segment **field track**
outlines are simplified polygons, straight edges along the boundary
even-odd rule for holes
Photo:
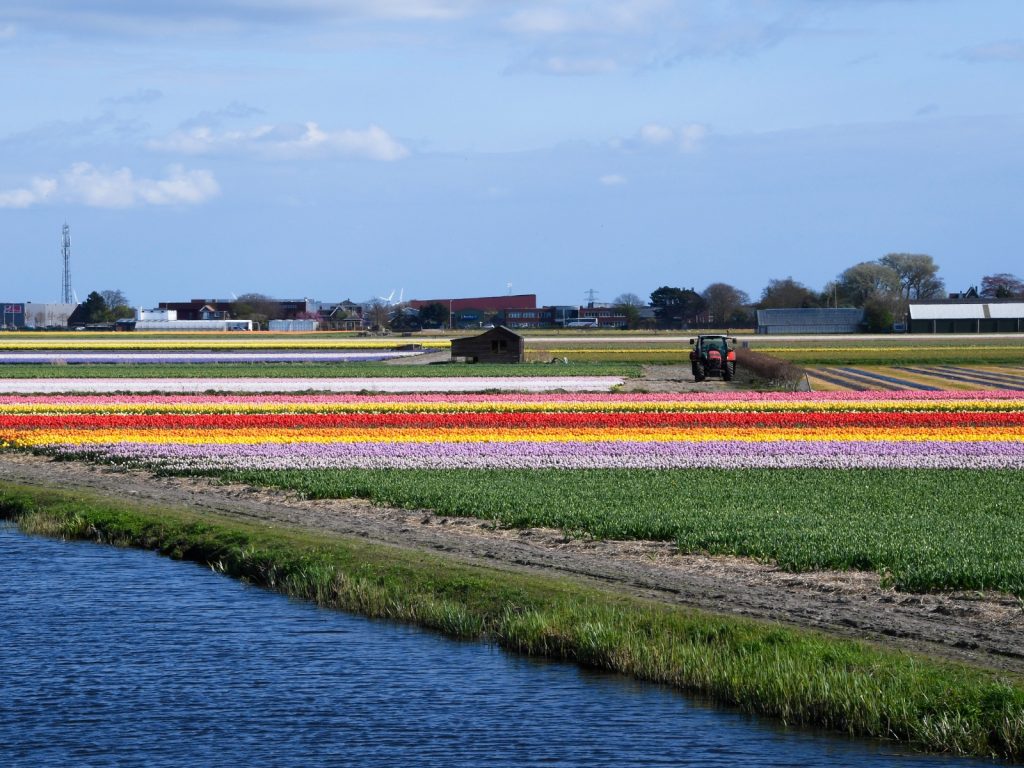
[[[1001,389],[1024,391],[1024,370],[1015,366],[995,365],[973,367],[946,365],[896,365],[892,366],[810,366],[806,368],[808,379],[812,390],[840,391],[863,391],[878,390],[889,391],[912,390],[924,391]]]

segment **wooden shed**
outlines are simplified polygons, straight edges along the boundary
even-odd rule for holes
[[[519,363],[524,361],[525,353],[525,341],[523,337],[503,326],[499,326],[477,336],[453,339],[451,343],[451,354],[453,360],[461,359],[467,362],[507,363]]]

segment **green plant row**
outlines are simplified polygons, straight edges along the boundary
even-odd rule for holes
[[[395,365],[371,362],[349,363],[233,363],[195,364],[190,363],[116,364],[82,364],[64,365],[42,364],[7,364],[0,366],[0,378],[201,378],[212,377],[235,378],[319,378],[415,377],[574,376],[610,376],[637,377],[641,374],[640,365],[614,362],[599,362],[562,365],[531,363],[516,365],[479,363],[473,364]]]
[[[799,349],[795,348],[768,350],[770,355],[796,364],[835,365],[904,365],[937,364],[971,365],[980,364],[1024,364],[1024,346],[1013,348],[995,348],[982,346],[962,347],[932,347],[908,345],[904,347],[885,349],[862,349],[838,346],[832,349]]]
[[[632,539],[674,541],[682,551],[745,556],[774,562],[793,572],[827,569],[879,571],[887,584],[906,591],[992,589],[1024,597],[1024,510],[1024,473],[1012,470],[665,470],[466,470],[392,470],[231,471],[215,473],[226,480],[295,490],[311,498],[365,497],[383,505],[434,509],[441,514],[491,519],[510,527],[547,527],[564,530],[571,535],[624,540]]]
[[[166,555],[207,564],[224,573],[322,605],[423,625],[456,637],[488,640],[511,650],[575,662],[697,692],[747,712],[775,717],[789,725],[813,725],[851,734],[892,739],[936,751],[1011,758],[1024,756],[1024,685],[984,671],[783,627],[677,608],[598,591],[569,582],[462,565],[436,556],[207,518],[176,511],[133,508],[114,501],[0,485],[0,515],[13,518],[28,532],[155,549]]]

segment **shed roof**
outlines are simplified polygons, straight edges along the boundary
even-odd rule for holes
[[[473,336],[456,338],[452,340],[453,343],[471,340],[479,340],[488,338],[494,336],[508,338],[522,339],[521,335],[503,325],[499,325],[480,334]]]
[[[969,319],[1004,318],[1019,318],[1024,317],[1024,302],[958,302],[924,303],[912,303],[908,306],[911,320],[946,320]]]
[[[781,308],[757,310],[757,321],[759,325],[770,325],[774,326],[795,325],[805,326],[814,325],[856,325],[863,321],[864,312],[860,309],[854,308]]]

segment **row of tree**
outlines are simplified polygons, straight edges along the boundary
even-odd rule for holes
[[[665,328],[675,328],[704,323],[728,326],[753,325],[755,309],[852,307],[865,310],[868,327],[880,331],[891,326],[895,318],[903,316],[908,302],[946,297],[946,289],[933,258],[925,254],[890,253],[875,261],[862,262],[846,269],[819,292],[789,277],[770,280],[755,303],[743,290],[725,282],[714,282],[698,293],[694,288],[662,286],[651,292],[649,302],[634,293],[620,294],[612,304],[628,328],[640,328],[648,321],[643,310],[653,308],[655,326]],[[447,326],[451,321],[448,307],[440,303],[424,306],[414,318],[397,307],[378,301],[368,307],[368,320],[375,326],[402,328]],[[134,312],[125,294],[120,289],[91,292],[72,316],[71,322],[80,324],[107,323],[133,316]],[[247,292],[232,302],[231,313],[234,318],[251,320],[264,326],[281,315],[280,302],[261,294]],[[996,273],[982,278],[980,288],[971,288],[974,294],[987,299],[1024,299],[1024,280],[1011,273]]]
[[[819,292],[789,277],[770,280],[755,303],[745,292],[728,283],[716,282],[699,291],[663,285],[651,293],[649,304],[630,293],[619,295],[613,304],[617,312],[625,317],[627,327],[641,327],[642,309],[646,306],[653,308],[657,327],[669,328],[702,323],[739,326],[753,324],[756,309],[847,307],[864,309],[867,326],[875,331],[890,328],[895,318],[903,316],[910,301],[946,298],[944,281],[938,275],[939,268],[931,256],[924,254],[891,253],[875,261],[863,262],[846,269]],[[972,287],[972,292],[982,298],[1001,299],[1024,298],[1024,280],[1010,273],[998,273],[983,277],[980,289]]]

